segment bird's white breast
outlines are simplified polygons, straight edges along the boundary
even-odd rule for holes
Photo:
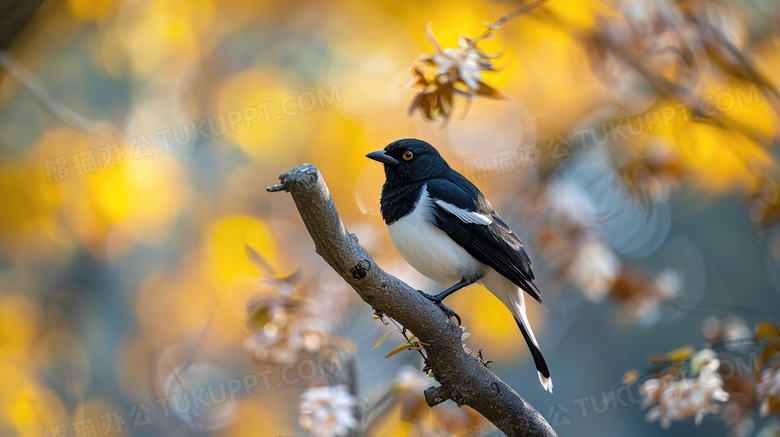
[[[433,222],[433,200],[428,196],[427,186],[423,188],[421,196],[413,211],[388,226],[389,234],[395,246],[406,261],[419,272],[445,287],[449,287],[461,281],[463,277],[468,275],[481,276],[482,265],[463,248],[455,242],[444,232],[435,226]]]

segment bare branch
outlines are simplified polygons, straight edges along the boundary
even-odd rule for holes
[[[36,12],[38,8],[45,0],[0,0],[0,50],[4,50],[8,48],[15,39],[19,33],[23,31]]]
[[[450,399],[460,405],[468,405],[489,420],[508,436],[557,436],[540,413],[476,359],[464,351],[461,341],[462,331],[436,306],[408,285],[383,271],[359,243],[356,237],[345,229],[326,185],[317,168],[309,163],[295,167],[280,177],[281,183],[291,194],[306,227],[314,241],[317,253],[355,290],[366,303],[396,320],[412,332],[425,344],[429,364],[441,386],[426,389],[426,400],[430,406]],[[279,186],[272,186],[267,191],[279,191]]]

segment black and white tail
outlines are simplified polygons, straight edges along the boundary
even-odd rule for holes
[[[530,327],[526,328],[522,322],[516,318],[515,319],[528,346],[537,369],[539,379],[544,389],[551,393],[553,386],[549,370],[540,349],[537,344]]]
[[[526,314],[525,298],[523,290],[509,280],[499,274],[490,268],[483,277],[482,282],[488,290],[498,298],[511,312],[514,317],[527,344],[537,369],[540,382],[544,389],[551,393],[553,386],[548,367],[540,349]]]
[[[528,346],[537,370],[540,382],[546,391],[552,393],[553,385],[549,369],[543,356],[526,315],[526,309],[522,290],[517,290],[520,292],[509,295],[512,305],[510,309],[521,332]]]

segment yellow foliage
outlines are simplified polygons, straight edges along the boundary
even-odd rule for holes
[[[221,219],[212,225],[208,245],[207,262],[209,277],[214,285],[220,290],[227,290],[227,285],[237,280],[260,277],[260,273],[245,252],[245,244],[252,246],[273,266],[279,266],[280,251],[272,233],[265,223],[255,218],[248,216],[231,216]]]

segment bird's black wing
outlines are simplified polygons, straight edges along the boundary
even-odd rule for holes
[[[428,193],[433,201],[433,216],[436,226],[447,234],[454,241],[480,262],[492,268],[525,291],[546,308],[541,298],[540,292],[533,282],[534,278],[530,259],[524,249],[521,241],[495,211],[478,188],[464,177],[456,173],[446,178],[438,178],[428,181],[427,186]]]

